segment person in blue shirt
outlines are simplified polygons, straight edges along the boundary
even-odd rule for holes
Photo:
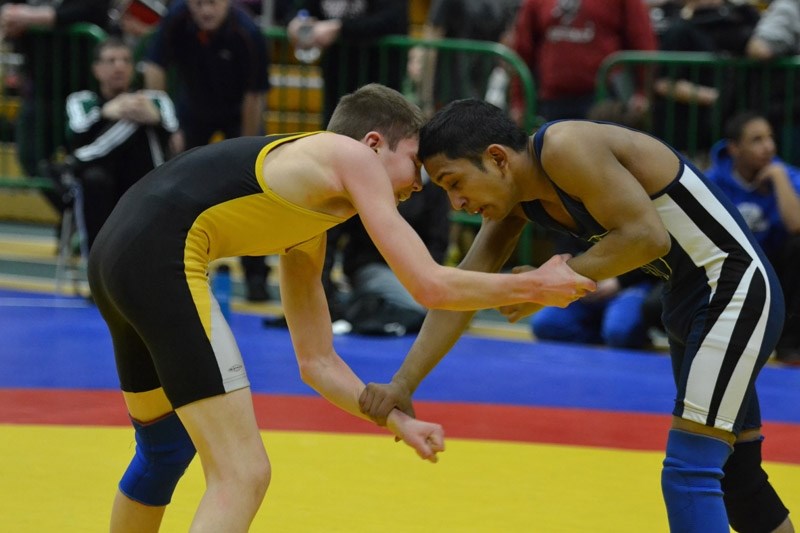
[[[706,174],[734,203],[776,270],[783,289],[786,303],[785,327],[776,347],[776,356],[779,361],[789,364],[800,364],[800,279],[796,265],[800,264],[800,168],[789,165],[776,156],[776,145],[771,125],[765,116],[751,111],[745,111],[732,117],[726,125],[724,138],[715,144],[711,152],[712,165]]]

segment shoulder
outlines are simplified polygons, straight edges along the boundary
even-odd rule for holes
[[[345,162],[348,167],[355,168],[363,164],[365,160],[372,159],[374,152],[367,146],[359,141],[346,136],[330,132],[326,132],[312,137],[316,142],[330,150],[331,159]]]
[[[560,150],[573,148],[579,143],[583,142],[588,139],[595,138],[600,135],[603,127],[609,125],[601,124],[585,120],[559,120],[561,121],[549,122],[542,126],[536,135],[542,136],[543,147]]]

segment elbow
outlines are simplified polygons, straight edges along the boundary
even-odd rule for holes
[[[412,287],[408,287],[409,292],[416,302],[428,309],[438,309],[445,308],[449,301],[445,285],[440,274],[444,267],[438,267],[432,276],[427,277],[424,283],[417,281]]]
[[[306,360],[298,358],[298,367],[301,380],[307,385],[316,390],[316,384],[318,381],[317,376],[319,376],[319,364],[311,360]]]
[[[447,301],[444,290],[429,286],[420,286],[411,291],[410,292],[415,301],[427,309],[438,309],[446,307]]]
[[[653,231],[647,234],[646,238],[641,242],[647,242],[647,247],[648,251],[651,256],[648,262],[664,256],[668,254],[671,248],[671,238],[669,233],[663,227],[658,231]]]

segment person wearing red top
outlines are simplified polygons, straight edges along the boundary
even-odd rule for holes
[[[657,40],[651,24],[647,7],[642,0],[524,0],[515,22],[513,48],[526,62],[536,79],[538,92],[538,113],[548,120],[567,118],[584,118],[594,100],[596,74],[603,60],[612,53],[623,50],[656,50]],[[643,109],[648,104],[642,94],[634,94],[627,103],[634,109]],[[521,103],[517,97],[512,100],[512,114],[519,118]]]

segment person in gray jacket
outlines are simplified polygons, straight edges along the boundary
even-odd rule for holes
[[[800,54],[800,0],[773,0],[763,14],[746,46],[746,55],[751,58],[766,61]],[[780,143],[784,148],[781,154],[783,158],[796,165],[800,165],[800,104],[795,97],[791,115],[792,119],[789,123],[785,123],[786,112],[784,108],[786,84],[783,77],[788,74],[780,69],[776,71],[769,70],[772,88],[768,100],[773,103],[766,112],[780,139]]]

